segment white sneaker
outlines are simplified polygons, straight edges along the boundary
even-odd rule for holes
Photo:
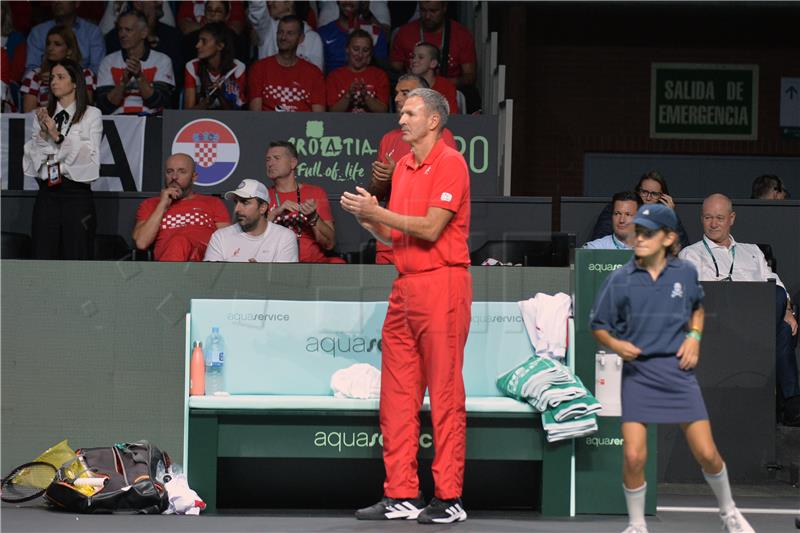
[[[754,530],[738,509],[734,507],[732,511],[727,514],[720,514],[723,524],[723,531],[726,531],[730,533],[755,533]]]
[[[632,524],[627,525],[629,526],[621,533],[649,533],[647,528],[645,524],[636,525]]]

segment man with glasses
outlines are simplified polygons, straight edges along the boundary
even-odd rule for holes
[[[776,273],[770,269],[761,250],[754,244],[736,242],[730,232],[736,217],[731,201],[727,196],[716,193],[707,197],[703,202],[701,219],[704,231],[703,239],[680,251],[679,257],[693,264],[697,270],[700,281],[761,281],[774,280],[776,285],[776,373],[779,391],[784,403],[784,423],[788,425],[800,425],[800,386],[798,382],[798,370],[794,352],[797,340],[798,323],[793,313],[788,291]]]

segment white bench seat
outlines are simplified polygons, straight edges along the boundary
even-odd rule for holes
[[[224,409],[277,411],[284,410],[326,410],[379,411],[379,400],[343,399],[329,396],[287,395],[231,395],[229,396],[193,396],[189,398],[189,409]],[[537,413],[530,405],[507,397],[467,397],[466,402],[467,413]],[[422,410],[430,411],[430,399],[425,397]]]

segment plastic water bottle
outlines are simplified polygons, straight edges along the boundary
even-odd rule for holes
[[[213,326],[211,334],[207,337],[205,347],[205,362],[206,366],[205,381],[205,395],[212,395],[216,393],[225,391],[224,384],[225,343],[218,326]]]

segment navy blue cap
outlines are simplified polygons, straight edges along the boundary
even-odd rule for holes
[[[677,217],[674,211],[668,207],[662,204],[644,204],[638,210],[634,220],[634,224],[642,226],[652,230],[657,230],[663,228],[667,228],[671,230],[677,230]]]

